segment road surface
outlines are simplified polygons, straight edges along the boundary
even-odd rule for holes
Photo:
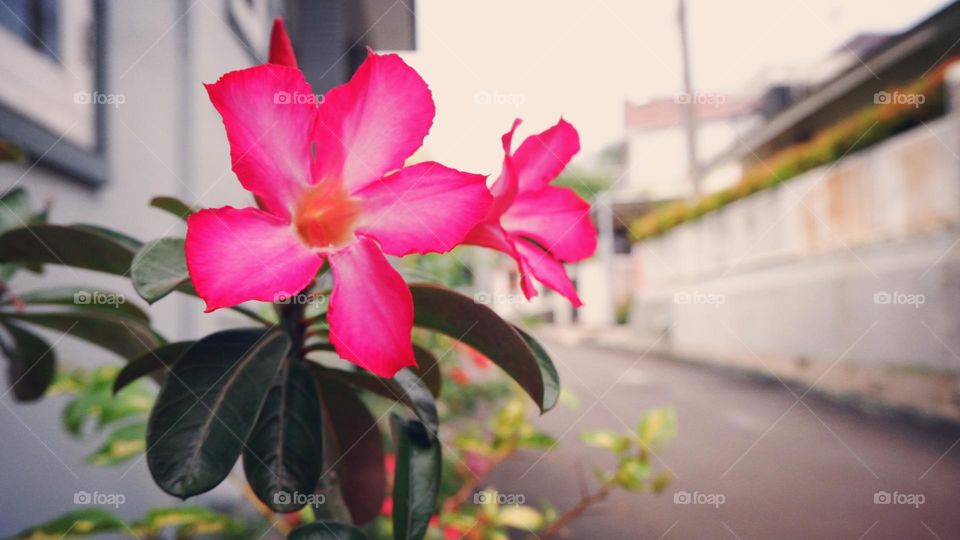
[[[564,347],[548,341],[565,387],[573,391],[581,402],[576,410],[561,405],[536,421],[540,428],[559,438],[558,448],[549,453],[526,451],[503,463],[489,479],[503,493],[522,493],[530,503],[547,497],[562,510],[578,500],[577,468],[582,466],[588,475],[594,465],[613,465],[606,452],[584,448],[578,437],[580,430],[633,427],[642,410],[670,403],[678,410],[679,434],[654,463],[671,471],[675,479],[662,495],[619,492],[574,522],[567,537],[587,540],[651,538],[655,539],[752,538],[803,539],[960,538],[960,429],[877,413],[865,413],[778,382],[660,358],[587,347]],[[674,503],[676,492],[704,501],[724,501],[719,505]],[[902,504],[877,504],[874,499],[890,499]]]

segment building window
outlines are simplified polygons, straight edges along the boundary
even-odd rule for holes
[[[105,176],[104,106],[97,97],[106,95],[102,78],[104,0],[3,0],[0,4],[0,57],[0,137],[22,147],[32,158],[90,183],[102,182]]]

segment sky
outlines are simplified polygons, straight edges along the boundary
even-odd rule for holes
[[[676,0],[416,0],[417,50],[401,55],[420,72],[431,87],[437,106],[437,117],[421,156],[472,172],[494,174],[499,171],[501,156],[499,137],[517,116],[524,120],[519,137],[539,132],[554,124],[561,115],[579,128],[582,144],[581,161],[623,137],[623,100],[642,102],[651,98],[675,96],[680,90],[682,77],[676,19]],[[941,0],[687,0],[694,92],[735,93],[745,88],[763,68],[814,63],[851,36],[864,31],[895,31],[907,28],[947,3]]]

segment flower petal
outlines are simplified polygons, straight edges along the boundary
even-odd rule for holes
[[[413,321],[413,303],[412,296],[404,280],[390,264],[373,240],[360,235],[355,243],[329,256],[334,282],[328,315],[331,340],[340,356],[382,377],[391,377],[402,368],[416,365],[411,340]]]
[[[501,173],[490,189],[494,199],[494,203],[491,208],[489,217],[494,220],[504,213],[513,201],[518,191],[518,177],[512,154],[512,138],[521,121],[518,117],[508,132],[503,135],[501,139],[504,152],[504,159]]]
[[[400,168],[406,159],[420,147],[433,122],[435,108],[429,88],[420,76],[395,54],[377,55],[371,51],[350,81],[327,92],[318,109],[318,118],[314,134],[317,151],[317,158],[314,178],[319,181],[326,179],[340,179],[349,193],[367,184],[383,177],[387,172]]]
[[[297,63],[293,48],[282,17],[276,17],[273,26],[271,34],[269,56],[268,60],[270,64],[277,64],[297,68]]]
[[[514,238],[514,244],[522,259],[539,282],[566,297],[574,307],[580,307],[582,303],[573,284],[567,275],[562,264],[541,248],[532,243],[520,238]]]
[[[289,217],[289,208],[303,187],[310,183],[311,136],[316,110],[311,89],[299,70],[285,66],[266,64],[226,74],[215,83],[206,86],[210,99],[222,117],[230,144],[233,169],[242,185],[257,196],[269,211],[280,217]]]
[[[446,252],[454,248],[487,213],[492,200],[484,176],[462,172],[433,162],[425,162],[402,169],[353,193],[362,200],[363,216],[357,231],[375,238],[386,253],[399,256],[411,253]]]
[[[516,261],[520,278],[521,288],[527,299],[531,299],[537,295],[537,291],[532,279],[531,272],[515,248],[513,240],[501,226],[495,223],[482,223],[473,229],[463,240],[463,244],[479,246],[499,251],[508,255]]]
[[[528,137],[513,155],[514,164],[519,178],[519,188],[521,192],[540,189],[556,178],[580,148],[579,137],[575,128],[570,124],[561,118],[556,125],[541,133]]]
[[[597,231],[590,217],[590,205],[570,189],[547,186],[539,190],[523,192],[516,197],[512,205],[501,217],[501,225],[513,235],[527,236],[535,240],[562,261],[567,262],[579,261],[593,255],[597,247]]]
[[[237,209],[232,207],[200,210],[189,217],[185,248],[187,265],[194,288],[207,305],[207,312],[252,300],[274,302],[282,295],[288,296],[302,291],[314,278],[322,262],[321,257],[302,244],[285,221],[256,208]]]

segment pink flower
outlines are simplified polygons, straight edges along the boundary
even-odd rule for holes
[[[464,242],[501,251],[516,260],[521,276],[521,287],[528,300],[536,295],[533,278],[568,298],[575,307],[582,305],[575,288],[564,270],[563,263],[575,262],[590,257],[597,248],[597,233],[589,215],[591,207],[572,190],[550,185],[580,149],[579,138],[574,126],[561,119],[556,125],[541,133],[529,137],[511,154],[512,137],[520,122],[519,118],[502,138],[505,156],[501,175],[491,188],[494,202],[485,220],[470,232]]]
[[[187,265],[194,287],[210,311],[251,300],[272,301],[298,293],[311,284],[324,261],[331,266],[334,282],[328,313],[331,341],[340,356],[382,376],[390,377],[403,367],[415,365],[411,341],[413,308],[410,290],[383,254],[400,256],[414,252],[445,252],[457,245],[488,211],[491,199],[483,176],[464,173],[430,161],[403,168],[404,161],[420,147],[431,126],[435,110],[430,90],[420,76],[397,56],[370,53],[349,82],[329,91],[322,100],[316,98],[298,68],[281,22],[276,24],[271,45],[271,63],[229,73],[205,88],[222,118],[230,145],[233,169],[243,187],[254,194],[259,207],[205,209],[189,217],[186,244]]]

